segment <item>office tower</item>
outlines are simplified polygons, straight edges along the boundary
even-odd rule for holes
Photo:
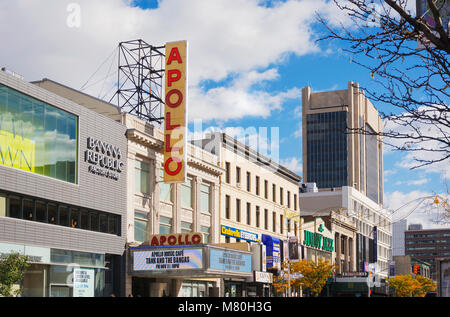
[[[309,86],[302,89],[302,121],[303,143],[303,175],[304,183],[316,183],[319,191],[328,190],[349,186],[353,187],[380,205],[383,203],[383,169],[381,136],[353,133],[349,129],[361,129],[376,133],[380,132],[382,128],[382,122],[378,112],[365,95],[357,83],[349,82],[347,89],[342,90],[319,92],[312,92]]]

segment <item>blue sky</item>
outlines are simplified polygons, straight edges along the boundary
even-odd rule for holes
[[[193,130],[193,120],[202,119],[202,128],[228,129],[237,134],[248,128],[274,127],[279,129],[279,160],[301,176],[301,136],[299,132],[301,108],[301,89],[308,85],[315,91],[346,89],[349,81],[357,82],[363,87],[373,86],[373,81],[369,72],[350,61],[350,56],[344,53],[338,43],[320,42],[315,41],[324,30],[315,22],[314,13],[319,12],[334,25],[339,21],[346,21],[338,9],[325,0],[288,0],[284,1],[232,0],[107,0],[49,0],[33,1],[0,1],[0,35],[5,44],[0,52],[0,64],[16,71],[30,81],[46,77],[77,89],[81,88],[104,61],[103,66],[91,81],[107,77],[99,86],[92,85],[86,92],[96,96],[102,87],[113,87],[116,76],[108,72],[109,65],[114,65],[114,51],[120,41],[142,38],[150,44],[159,45],[176,40],[187,40],[189,44],[189,102],[191,123],[188,129]],[[450,170],[450,164],[414,170],[404,167],[411,163],[411,158],[405,154],[386,151],[384,157],[385,183],[385,200],[393,210],[418,197],[445,192],[443,171]],[[408,218],[410,222],[422,222],[430,228],[430,218],[421,209]]]

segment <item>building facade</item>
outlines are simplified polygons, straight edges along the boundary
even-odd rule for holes
[[[428,263],[431,265],[431,278],[436,282],[438,278],[437,273],[437,268],[436,264],[438,259],[446,259],[450,258],[450,229],[421,229],[421,226],[415,228],[410,225],[405,233],[405,255],[409,256]]]
[[[278,274],[285,256],[288,236],[298,237],[296,241],[300,242],[300,208],[298,198],[298,188],[301,177],[251,148],[242,142],[223,133],[213,133],[200,140],[192,141],[198,146],[218,156],[220,167],[225,171],[220,177],[220,235],[219,240],[221,244],[248,243],[248,248],[264,245],[267,262],[265,266],[268,271]],[[233,280],[225,284],[226,289],[234,288],[243,290],[246,282],[258,282],[253,279]],[[247,291],[261,295],[268,294],[260,292],[262,288],[258,287],[258,291],[254,290]],[[243,295],[242,291],[236,293]]]
[[[127,172],[125,127],[120,124],[81,105],[13,76],[0,72],[0,248],[2,256],[15,251],[28,256],[31,266],[25,276],[22,296],[47,297],[105,296],[120,289],[122,280],[112,278],[123,270],[120,259],[125,251],[126,217],[126,190]]]

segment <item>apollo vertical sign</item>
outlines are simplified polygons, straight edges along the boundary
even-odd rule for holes
[[[186,173],[186,135],[187,113],[187,41],[166,43],[165,50],[166,54],[165,59],[165,112],[164,143],[164,182],[184,182]]]

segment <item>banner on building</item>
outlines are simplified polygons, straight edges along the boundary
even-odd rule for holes
[[[166,54],[165,59],[165,106],[164,115],[165,119],[164,128],[164,183],[184,182],[186,177],[186,136],[187,114],[187,41],[179,41],[177,42],[166,43],[165,50]]]
[[[162,249],[156,248],[152,250],[140,251],[133,251],[133,271],[155,271],[181,269],[199,269],[203,268],[203,249]]]
[[[93,269],[75,268],[73,272],[73,297],[94,297],[94,289],[95,291],[94,284],[95,280],[94,278],[95,270]]]

